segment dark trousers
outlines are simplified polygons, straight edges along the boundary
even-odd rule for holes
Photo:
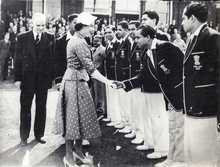
[[[0,59],[1,62],[0,61],[1,66],[0,80],[3,81],[5,80],[3,79],[6,79],[8,75],[8,58],[1,58],[1,61]]]
[[[34,130],[34,134],[36,138],[39,138],[44,136],[45,127],[46,119],[46,111],[47,91],[49,90],[45,89],[47,90],[21,90],[20,101],[21,106],[20,117],[20,135],[21,139],[25,140],[25,139],[29,138],[29,136],[31,125],[31,108],[34,95],[35,94],[36,111],[35,115]]]
[[[106,99],[105,84],[103,84],[103,83],[99,81],[94,79],[93,85],[92,85],[90,89],[91,91],[92,97],[94,101],[96,108],[96,109],[100,108],[104,109],[105,112],[106,108]]]

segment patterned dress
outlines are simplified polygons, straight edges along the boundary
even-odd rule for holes
[[[63,78],[60,89],[55,119],[53,128],[52,132],[56,134],[63,134],[63,137],[68,140],[83,139],[96,138],[101,136],[101,132],[99,124],[95,110],[94,102],[93,102],[87,82],[89,78],[88,74],[92,74],[96,67],[92,64],[91,57],[91,53],[85,40],[82,35],[76,32],[73,36],[68,43],[67,48],[67,69]],[[73,63],[74,61],[78,61],[80,64],[79,68],[75,69]]]

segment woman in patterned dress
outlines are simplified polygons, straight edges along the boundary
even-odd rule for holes
[[[94,78],[108,85],[113,85],[111,81],[110,81],[99,73],[96,69],[91,60],[91,53],[89,48],[84,38],[93,30],[94,22],[96,18],[88,13],[84,12],[78,15],[77,23],[75,26],[76,31],[74,35],[70,40],[67,45],[67,69],[64,76],[61,84],[57,107],[55,120],[54,122],[53,133],[58,134],[63,134],[65,141],[66,150],[66,154],[63,160],[65,166],[67,165],[70,167],[77,167],[75,160],[76,158],[80,159],[84,163],[91,163],[91,160],[85,158],[82,152],[82,139],[86,139],[95,138],[101,136],[101,132],[99,124],[97,120],[97,116],[95,110],[94,102],[93,102],[87,82],[85,82],[89,80],[89,75]],[[75,153],[73,150],[73,145],[75,139]],[[77,61],[79,65],[76,69],[75,61]]]

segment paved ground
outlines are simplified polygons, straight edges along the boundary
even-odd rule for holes
[[[0,84],[0,157],[0,166],[40,166],[63,167],[62,159],[65,153],[64,141],[61,136],[52,134],[51,131],[55,114],[56,104],[58,93],[55,89],[49,90],[47,109],[47,118],[46,129],[44,139],[48,142],[43,145],[35,142],[33,132],[33,128],[32,126],[28,147],[22,148],[18,145],[20,141],[19,134],[19,112],[20,108],[19,101],[20,91],[16,89],[12,82],[6,81]],[[117,133],[113,135],[115,129],[111,127],[107,127],[103,121],[100,121],[100,125],[102,130],[102,137],[98,139],[90,141],[91,145],[83,148],[83,152],[88,152],[89,158],[93,159],[93,164],[89,166],[102,167],[153,167],[155,163],[165,160],[164,159],[154,160],[150,160],[146,158],[147,154],[153,151],[153,150],[143,152],[135,150],[135,145],[130,144],[130,140],[124,138],[122,134]],[[34,118],[34,114],[35,105],[32,106],[32,121]],[[115,148],[121,148],[118,150]],[[87,166],[81,164],[81,166]]]
[[[29,145],[23,149],[18,145],[20,141],[19,134],[19,109],[20,111],[19,99],[20,91],[16,89],[12,82],[6,81],[4,83],[0,83],[0,150],[0,166],[9,166],[50,167],[63,167],[62,159],[65,153],[65,147],[63,138],[59,135],[52,134],[51,131],[55,114],[56,104],[58,96],[58,92],[54,89],[49,90],[47,109],[47,118],[46,129],[44,138],[47,142],[45,145],[39,144],[34,141],[33,128],[32,128],[29,140],[28,139]],[[111,127],[107,127],[104,122],[100,120],[100,124],[102,131],[102,137],[98,139],[90,141],[91,145],[83,148],[84,153],[88,152],[89,158],[93,159],[93,163],[91,166],[79,164],[82,167],[153,167],[153,165],[166,159],[164,158],[157,160],[151,160],[146,158],[147,154],[152,152],[154,150],[144,151],[139,151],[135,150],[135,145],[130,144],[131,139],[125,139],[122,134],[116,133],[114,135],[115,129]],[[34,118],[34,114],[35,105],[32,106],[32,121]]]

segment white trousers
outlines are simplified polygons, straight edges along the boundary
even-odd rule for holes
[[[217,119],[216,117],[212,118],[194,118],[186,116],[185,115],[184,141],[184,145],[185,161],[188,165],[190,167],[218,167],[219,163],[217,166],[218,161],[219,151],[219,144],[217,128]]]
[[[110,86],[106,85],[106,93],[107,109],[107,117],[111,119],[112,122],[120,122],[121,120],[120,111],[119,113],[118,97],[118,90],[112,89]]]
[[[131,95],[128,91],[128,93],[123,89],[117,89],[119,90],[115,90],[117,91],[118,103],[119,110],[121,119],[121,124],[126,125],[124,126],[131,124],[129,123],[130,117],[130,97]]]
[[[168,118],[166,110],[164,98],[162,93],[145,93],[146,105],[146,112],[142,113],[144,124],[145,143],[143,144],[150,146],[154,146],[154,151],[157,152],[168,152],[169,144],[168,124]],[[153,143],[152,144],[151,135],[153,139]]]
[[[131,114],[130,120],[129,122],[131,123],[132,131],[132,133],[136,134],[136,138],[144,139],[144,130],[143,119],[142,115],[143,105],[145,105],[144,97],[144,93],[141,92],[141,88],[135,88],[137,89],[133,89],[130,91],[131,95],[131,105],[130,116]],[[146,111],[146,108],[145,109]]]
[[[184,116],[182,112],[177,112],[169,105],[168,115],[169,119],[169,150],[168,154],[167,159],[173,160],[175,162],[184,162],[184,125]]]

